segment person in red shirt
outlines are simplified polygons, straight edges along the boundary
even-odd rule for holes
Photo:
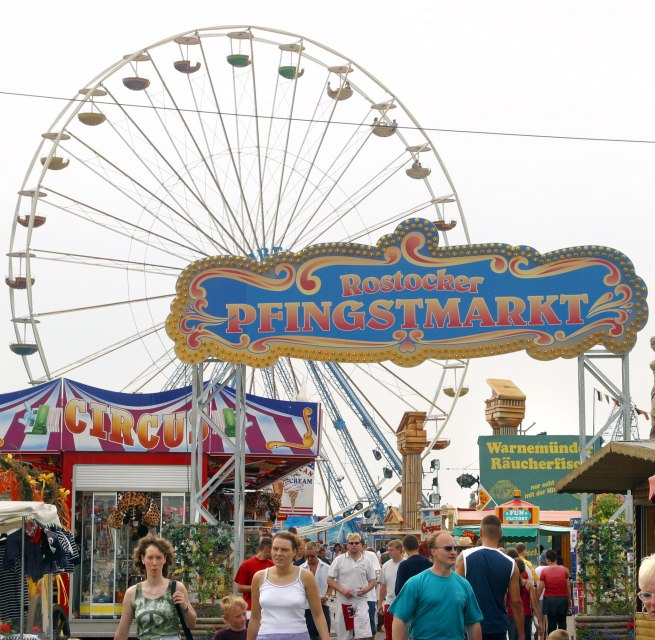
[[[543,592],[543,614],[547,617],[548,629],[548,634],[557,629],[566,629],[566,618],[568,609],[572,602],[571,597],[571,587],[569,570],[564,566],[557,564],[557,553],[550,548],[546,553],[546,565],[540,573],[538,588],[538,598]]]
[[[260,540],[258,554],[246,560],[240,565],[234,580],[237,585],[237,591],[242,594],[247,604],[247,617],[250,618],[251,608],[251,586],[254,575],[259,571],[274,566],[271,556],[272,539],[267,537],[262,537]]]

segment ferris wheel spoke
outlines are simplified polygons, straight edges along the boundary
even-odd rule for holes
[[[430,398],[408,382],[405,377],[401,376],[388,366],[383,363],[378,363],[380,368],[391,376],[398,386],[398,392],[393,392],[392,387],[382,381],[380,377],[372,374],[367,367],[356,365],[357,368],[363,372],[374,381],[383,386],[388,391],[393,393],[401,401],[409,406],[413,405],[407,399],[407,391],[410,391],[426,403],[431,410],[433,408],[442,411],[439,406],[434,403],[434,399]]]
[[[298,74],[293,80],[293,87],[291,91],[291,98],[287,118],[287,122],[279,180],[278,192],[276,200],[271,237],[275,238],[282,200],[282,192],[285,181],[285,176],[287,164],[287,158],[289,151],[289,145],[291,137],[291,132],[294,119],[294,110],[298,85]],[[302,50],[299,54],[299,60],[296,67],[299,68],[302,57]],[[282,61],[282,52],[281,50],[280,61]],[[281,81],[278,78],[278,83]]]
[[[289,219],[294,216],[305,187],[309,181],[309,177],[315,165],[317,156],[321,149],[321,144],[330,125],[332,117],[339,101],[334,101],[330,115],[324,120],[317,118],[317,114],[322,98],[322,92],[327,85],[327,80],[314,104],[313,111],[309,117],[305,120],[305,130],[301,140],[297,146],[298,151],[294,156],[293,162],[290,168],[289,175],[283,187],[282,196],[284,198],[290,185],[291,179],[294,174],[299,163],[300,157],[304,159],[306,155],[310,155],[312,151],[311,146],[308,142],[309,136],[313,129],[318,127],[322,129],[322,134],[319,143],[315,145],[315,150],[313,153],[313,157],[307,164],[307,172],[304,176],[299,194],[295,204],[290,211]]]
[[[110,309],[108,308],[151,302],[157,300],[170,299],[174,297],[174,293],[168,293],[155,296],[149,296],[141,298],[134,298],[99,304],[80,307],[76,307],[64,308],[56,310],[38,312],[31,315],[31,318],[38,319],[57,315],[103,309]]]
[[[236,246],[240,246],[238,240],[230,232],[228,228],[219,221],[207,205],[206,201],[200,194],[192,174],[188,174],[193,185],[193,189],[159,148],[125,109],[122,103],[116,99],[110,90],[106,88],[108,94],[142,138],[150,147],[158,158],[167,166],[171,173],[202,209],[204,209],[213,225],[220,233],[231,239]],[[196,225],[191,218],[176,210],[163,200],[141,185],[141,187],[149,196],[154,198],[189,225],[196,228],[211,244],[219,249],[227,252],[227,249],[210,234]],[[185,161],[181,154],[166,125],[162,120],[157,106],[148,95],[148,100],[155,115],[163,131],[183,166],[185,166]],[[176,108],[177,113],[183,119],[180,111]],[[177,198],[172,199],[177,204]],[[129,180],[130,176],[124,175]],[[182,206],[182,211],[186,208]]]
[[[127,270],[136,273],[164,276],[176,279],[179,275],[179,267],[163,265],[148,264],[137,262],[97,256],[91,256],[84,254],[78,254],[54,251],[37,247],[31,249],[34,253],[34,261],[38,260],[72,264],[79,266],[117,269],[123,271]]]
[[[135,231],[142,231],[146,237],[136,236],[125,231],[120,230],[108,224],[100,222],[90,215],[86,216],[70,208],[49,202],[50,207],[102,227],[107,230],[128,237],[134,241],[150,246],[152,245],[152,237],[186,250],[192,255],[198,255],[207,256],[208,254],[199,248],[181,242],[173,238],[158,233],[154,231],[145,229],[141,226],[84,202],[50,188],[46,187],[47,191],[60,197],[80,207],[82,211],[87,211],[99,215],[100,219],[107,218]],[[188,261],[188,256],[175,253],[161,245],[157,245],[158,249],[184,262]]]
[[[117,99],[108,87],[102,87],[123,115],[128,123],[137,131],[142,141],[150,147],[158,160],[163,162],[170,172],[170,177],[174,176],[184,188],[201,206],[205,202],[191,175],[190,179],[193,184],[193,189],[184,179],[179,172],[167,158],[165,154],[161,149],[137,122],[127,110],[126,105]],[[166,124],[162,120],[159,107],[153,101],[148,93],[147,98],[150,108],[156,117],[161,129],[177,156],[182,166],[186,164],[182,155]],[[141,156],[118,131],[116,127],[110,123],[113,130],[125,144],[131,153],[148,171],[155,180],[158,186],[163,186],[173,201],[179,206],[177,199],[172,195],[166,186],[166,180],[161,177],[157,178]]]
[[[267,243],[265,220],[264,179],[266,168],[266,162],[268,155],[264,154],[264,162],[262,162],[261,141],[262,132],[260,128],[259,107],[258,95],[256,81],[256,64],[253,62],[250,73],[253,96],[253,100],[255,119],[255,136],[257,155],[258,193],[258,198],[254,205],[258,210],[260,220],[262,236],[261,247],[265,248]],[[253,40],[250,38],[250,47],[251,59],[254,59],[254,53]],[[270,141],[270,135],[271,127],[269,123],[269,139],[266,146],[267,149]],[[277,84],[272,102],[275,103],[275,97],[277,93]],[[233,69],[233,82],[235,82],[236,71]]]
[[[322,147],[329,127],[333,124],[332,120],[339,102],[338,100],[334,100],[329,114],[325,119],[316,117],[318,109],[321,103],[322,97],[329,83],[329,72],[327,78],[324,84],[309,122],[311,125],[316,119],[319,123],[324,125],[319,145],[309,167],[310,172],[314,169],[317,163],[318,155]],[[329,166],[328,170],[323,173],[316,187],[320,187],[322,183],[335,165],[338,160],[342,159],[345,150],[356,136],[359,129],[364,123],[360,122],[351,137],[345,142],[340,151],[334,154],[334,159]],[[302,192],[298,198],[291,215],[296,213],[302,197]],[[299,209],[303,210],[311,198],[311,193]],[[347,73],[342,80],[339,89],[342,89],[347,77]],[[311,127],[309,125],[306,131],[305,140],[309,133]],[[352,158],[350,164],[357,156],[357,151]],[[339,180],[334,180],[335,184]]]
[[[227,151],[229,152],[230,161],[240,193],[240,204],[245,209],[255,241],[257,236],[251,213],[248,204],[248,200],[246,196],[241,178],[241,171],[235,158],[235,154],[223,115],[218,98],[212,74],[208,72],[207,76],[213,100],[218,116]],[[208,60],[202,39],[200,39],[200,48],[205,68],[209,69]],[[219,175],[214,165],[214,154],[210,149],[210,155],[214,169],[214,174]],[[209,144],[207,140],[206,143],[209,150]],[[261,243],[264,243],[263,237]],[[258,124],[256,119],[256,127]]]
[[[398,160],[400,156],[398,156],[379,171],[368,181],[355,191],[352,197],[344,201],[334,209],[334,212],[327,217],[321,227],[317,229],[315,235],[306,239],[299,236],[295,241],[313,245],[325,231],[337,222],[342,220],[368,198],[376,191],[383,186],[388,179],[402,169],[402,164],[393,167],[394,162]]]
[[[208,140],[205,125],[197,99],[192,81],[189,75],[187,79],[194,102],[195,109],[198,116],[198,122],[201,129],[207,150],[206,156],[211,164],[211,170],[208,169],[217,187],[220,189],[218,182],[218,172],[215,165],[214,158],[214,154]],[[257,234],[243,186],[240,173],[235,173],[236,182],[238,186],[240,194],[239,206],[243,210],[252,234],[252,240],[255,246],[259,246],[260,242],[257,238]],[[212,75],[206,58],[203,51],[203,57],[207,70],[207,77],[210,83],[210,87],[214,103],[220,118],[220,108],[216,96],[212,82]],[[200,46],[202,52],[202,40],[200,40]],[[226,145],[230,141],[226,138]],[[243,219],[243,215],[239,217]],[[230,156],[232,157],[231,149]]]
[[[401,163],[394,167],[392,161],[367,181],[367,182],[354,192],[353,196],[342,202],[337,208],[335,214],[339,219],[343,218],[360,205],[376,191],[384,185],[387,180],[397,173],[403,168]]]
[[[215,239],[204,229],[196,224],[187,216],[171,207],[168,203],[139,181],[133,176],[122,170],[97,151],[94,150],[82,140],[80,138],[74,137],[77,141],[114,169],[136,187],[148,195],[177,216],[204,237],[213,245],[217,244]],[[103,180],[114,189],[118,191],[122,196],[127,198],[140,206],[144,206],[135,200],[123,189],[112,183],[110,179],[94,169],[86,162],[71,153],[73,157],[85,166],[85,168],[92,172]],[[154,213],[149,212],[153,218],[157,218]]]
[[[323,207],[329,200],[330,196],[341,180],[346,174],[356,160],[363,149],[370,135],[370,131],[360,143],[343,168],[333,181],[319,203],[314,209],[312,214],[298,232],[290,246],[294,246],[303,236],[305,232],[319,215]],[[335,153],[335,158],[323,175],[317,186],[318,189],[326,177],[335,169],[337,161],[341,160],[351,145],[358,141],[357,134],[360,128],[364,124],[362,120],[354,132],[337,153]],[[309,206],[308,198],[303,205],[302,210]],[[306,244],[312,244],[315,240],[309,240]],[[288,226],[285,234],[288,230]]]
[[[169,368],[177,364],[178,360],[173,348],[172,347],[164,351],[160,356],[128,382],[121,390],[124,392],[129,390],[135,393],[139,393],[159,376],[165,372]]]
[[[89,363],[99,359],[107,355],[128,347],[135,342],[139,341],[148,336],[161,330],[165,327],[165,323],[161,322],[146,329],[135,333],[123,339],[94,352],[76,361],[62,366],[58,370],[50,372],[50,376],[56,378],[62,377],[69,373],[78,369]]]
[[[339,101],[334,99],[329,115],[325,120],[322,120],[316,125],[322,128],[319,141],[315,144],[315,150],[308,166],[298,194],[290,214],[287,219],[286,227],[282,233],[282,237],[286,236],[290,225],[298,210],[311,175],[317,164],[318,157],[321,151]],[[296,156],[292,169],[294,170],[300,157],[304,157],[302,150],[306,143],[311,130],[316,122],[315,117],[321,102],[322,92],[316,103],[312,116],[309,120],[304,137],[299,147],[300,151]],[[323,175],[312,191],[317,191],[324,177]],[[309,202],[312,194],[309,194],[305,200],[305,204]],[[318,214],[319,207],[313,214],[312,218]],[[328,83],[326,79],[323,89],[324,91]],[[285,187],[289,184],[291,178],[289,178]],[[304,209],[304,206],[299,209]]]
[[[143,128],[127,110],[122,102],[117,99],[109,89],[105,87],[108,94],[122,113],[128,122],[138,133],[141,138],[153,151],[157,159],[163,162],[169,170],[171,176],[175,176],[196,201],[203,202],[201,192],[192,175],[188,176],[194,188],[181,178],[180,174],[166,157],[160,146],[156,145],[153,140],[152,135],[148,135]],[[167,106],[155,104],[150,94],[146,94],[147,101],[166,139],[174,151],[181,166],[185,166],[186,161],[179,149],[167,125],[161,117],[160,110],[166,110]],[[149,168],[142,158],[123,136],[119,133],[117,128],[112,124],[114,131],[123,139],[130,150],[154,177],[154,173]],[[157,181],[166,187],[166,180],[161,178]],[[177,199],[166,189],[173,200],[179,206]]]
[[[180,202],[178,198],[168,187],[168,182],[161,174],[161,166],[159,176],[157,176],[151,167],[147,163],[142,155],[138,153],[114,124],[111,120],[108,120],[109,125],[115,134],[121,141],[126,149],[148,173],[155,182],[163,187],[168,197],[174,203],[176,208],[172,208],[166,203],[164,205],[179,218],[183,219],[193,225],[192,219],[184,217],[181,212],[185,209],[184,204]],[[159,216],[146,207],[144,209],[158,224],[162,224],[171,230],[173,230],[170,224]],[[154,146],[149,138],[146,138],[146,142],[152,147],[158,157],[162,156],[158,149]],[[131,118],[123,109],[124,116],[136,127],[136,123]],[[108,94],[116,102],[114,97],[108,90]],[[179,178],[179,174],[172,173]],[[115,186],[110,180],[110,185]],[[139,204],[132,198],[135,204]],[[152,106],[153,109],[157,107]]]
[[[432,201],[427,201],[406,210],[404,210],[371,226],[351,232],[351,233],[343,238],[343,242],[353,242],[372,235],[375,236],[376,232],[390,225],[394,225],[408,217],[412,217],[421,212],[432,207],[433,205]]]
[[[411,408],[415,407],[415,403],[410,402],[408,395],[402,393],[397,384],[393,385],[388,382],[383,381],[379,373],[375,374],[364,367],[358,367],[367,378],[373,383],[383,389],[385,393],[389,393],[393,395],[396,400],[405,406]],[[380,413],[376,409],[376,414],[380,415]],[[396,384],[399,380],[395,380]],[[384,420],[383,416],[380,418]]]
[[[273,180],[273,176],[266,178],[272,144],[275,121],[275,106],[278,102],[279,82],[275,83],[273,91],[271,112],[268,118],[267,134],[265,145],[261,145],[262,134],[260,124],[264,120],[260,117],[259,100],[256,78],[257,70],[254,51],[254,41],[250,40],[251,57],[253,61],[252,65],[251,80],[255,118],[256,135],[257,161],[259,176],[259,198],[258,202],[263,234],[263,247],[267,246],[266,214],[267,210],[264,197],[264,185]],[[275,246],[275,235],[271,234],[271,245]]]
[[[251,369],[250,374],[250,379],[248,384],[249,388],[248,392],[253,395],[257,394],[256,387],[256,382],[255,371]]]
[[[213,174],[209,165],[183,113],[179,107],[175,98],[162,75],[158,66],[152,58],[152,65],[167,95],[172,103],[174,108],[184,129],[191,140],[201,162],[204,166],[207,172],[218,192],[225,210],[231,219],[236,228],[238,228],[238,220],[231,205],[222,188],[218,180],[217,176]],[[246,248],[243,247],[223,224],[219,221],[211,210],[206,204],[203,198],[198,195],[197,198],[199,203],[205,210],[211,220],[222,233],[226,233],[240,250],[246,253],[254,253],[255,249],[245,234],[242,234],[242,240],[246,243]],[[192,176],[191,180],[196,184]]]

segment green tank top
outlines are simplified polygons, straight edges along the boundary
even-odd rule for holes
[[[134,606],[137,629],[138,640],[154,640],[163,636],[179,636],[179,618],[172,600],[170,585],[162,595],[157,598],[146,598],[142,592],[142,586],[139,582],[136,587]]]

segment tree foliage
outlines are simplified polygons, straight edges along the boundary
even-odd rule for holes
[[[604,494],[600,496],[593,502],[592,509],[591,521],[596,524],[603,524],[609,521],[611,517],[623,503],[624,501],[623,497],[618,494]],[[624,521],[624,514],[620,514],[618,520]]]

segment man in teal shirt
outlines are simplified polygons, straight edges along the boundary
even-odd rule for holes
[[[481,640],[482,636],[480,622],[483,617],[469,582],[453,571],[457,559],[456,542],[449,532],[440,532],[431,536],[427,542],[433,564],[431,568],[409,579],[405,584],[388,610],[394,617],[392,625],[392,640],[406,640],[406,625],[409,624],[411,636],[416,640],[462,640],[466,631],[469,640]]]

